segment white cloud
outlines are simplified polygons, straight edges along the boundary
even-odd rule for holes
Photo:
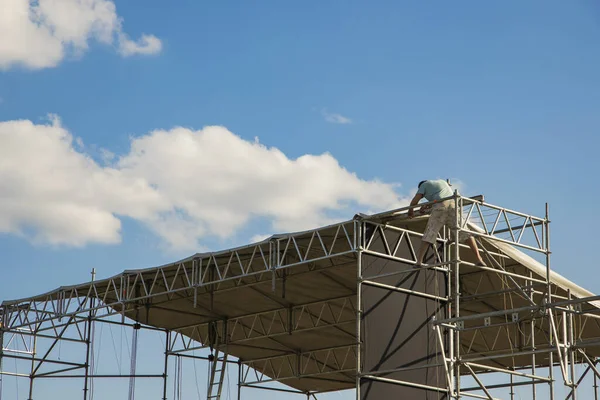
[[[137,41],[130,40],[125,34],[120,35],[119,42],[119,53],[124,56],[129,56],[138,54],[145,55],[156,54],[160,52],[162,48],[162,44],[161,40],[154,36],[150,35],[143,34],[141,38]]]
[[[0,69],[6,69],[19,65],[32,69],[39,69],[57,66],[67,55],[80,56],[88,49],[88,43],[92,40],[108,45],[116,43],[119,53],[125,56],[136,54],[155,54],[161,51],[161,41],[153,35],[144,35],[137,41],[131,41],[122,29],[122,19],[117,15],[114,1],[110,0],[0,0],[0,38]]]
[[[102,148],[99,150],[101,159],[105,164],[109,164],[110,163],[115,159],[116,155],[112,152],[106,149]]]
[[[249,243],[255,243],[260,242],[272,236],[271,234],[255,234],[249,239]]]
[[[198,248],[203,237],[229,238],[255,218],[265,218],[270,221],[274,232],[303,230],[332,222],[341,214],[347,219],[359,210],[381,210],[398,206],[407,199],[398,197],[393,185],[374,180],[363,180],[341,166],[331,154],[305,155],[292,160],[276,148],[269,148],[256,141],[246,141],[223,127],[211,126],[196,131],[180,127],[169,130],[157,130],[133,139],[129,153],[114,158],[109,166],[93,160],[61,124],[56,116],[48,124],[37,125],[27,120],[0,122],[0,232],[22,235],[36,242],[79,246],[90,242],[115,243],[120,241],[120,218],[126,216],[144,224],[172,248],[189,250]]]
[[[0,232],[24,235],[36,242],[80,246],[89,242],[116,243],[120,241],[120,221],[115,215],[123,215],[138,219],[150,218],[158,212],[169,209],[169,204],[141,178],[127,177],[119,170],[100,166],[87,155],[76,150],[73,137],[60,123],[57,117],[53,117],[47,125],[36,125],[27,120],[0,122],[0,215]]]
[[[351,124],[354,122],[349,118],[344,116],[336,113],[330,113],[323,109],[322,114],[324,118],[327,122],[338,124]]]

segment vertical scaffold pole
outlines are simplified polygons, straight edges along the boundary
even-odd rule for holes
[[[169,347],[170,343],[170,331],[166,330],[165,333],[166,340],[165,343],[165,351],[163,377],[163,395],[162,400],[167,400],[167,388],[168,366]]]
[[[546,255],[546,263],[547,297],[547,302],[550,303],[552,302],[551,290],[550,273],[550,253],[551,255],[550,246],[550,237],[549,222],[550,224],[549,215],[549,206],[547,202],[545,205],[545,222],[544,226],[545,230],[545,237],[546,241],[545,245]]]
[[[238,363],[237,361],[238,367],[238,376],[237,395],[237,400],[241,400],[241,396],[242,380],[243,376],[242,371],[242,365],[241,360],[238,359]]]
[[[568,350],[570,353],[569,361],[570,361],[571,382],[572,394],[572,399],[577,400],[577,383],[575,377],[575,362],[576,364],[575,355],[576,357],[574,346],[574,328],[573,311],[572,304],[568,306],[571,311],[567,314],[568,332],[568,340],[569,346]],[[572,300],[571,290],[568,288],[568,300]]]
[[[513,374],[510,374],[510,400],[514,400],[514,394],[515,396],[514,387],[514,378]]]
[[[530,322],[531,347],[532,353],[531,355],[532,359],[532,375],[535,376],[536,374],[536,355],[535,350],[536,352],[535,329],[535,322],[536,320],[534,316]],[[534,303],[533,286],[533,279],[532,281],[533,275],[530,270],[529,275],[530,280],[524,281],[527,282],[529,287],[529,292],[530,298]],[[532,400],[536,400],[536,389],[535,378],[532,378]]]
[[[550,221],[549,216],[549,206],[547,202],[545,205],[545,213],[544,234],[545,240],[546,262],[546,301],[549,305],[552,301],[550,274],[550,257],[551,253],[550,248],[550,232],[549,225]],[[554,400],[554,364],[553,359],[554,355],[552,350],[549,354],[549,399]],[[552,347],[557,338],[553,338],[552,321],[548,316],[549,345]],[[553,311],[549,308],[545,312],[550,313]]]
[[[362,368],[361,367],[362,359],[361,354],[362,350],[361,341],[362,299],[361,291],[362,287],[362,252],[363,248],[362,231],[362,221],[354,221],[355,248],[357,248],[357,279],[356,312],[356,384],[355,382],[356,390],[356,400],[361,400],[361,395],[360,384]]]
[[[88,316],[86,330],[86,341],[85,339],[86,347],[86,357],[84,369],[84,381],[83,396],[83,400],[87,400],[88,399],[89,371],[90,360],[91,340],[91,331],[92,323],[91,310]]]
[[[460,236],[462,220],[462,202],[459,196],[458,190],[455,190],[454,196],[455,210],[454,245],[454,293],[454,309],[455,317],[460,317],[460,261]],[[455,344],[454,349],[455,389],[456,399],[460,399],[460,330],[455,328]]]
[[[29,378],[30,379],[29,388],[29,393],[28,400],[33,400],[34,377],[35,363],[36,350],[37,342],[37,335],[35,329],[33,332],[33,341],[31,358],[31,370]]]
[[[90,373],[89,374],[91,354],[92,345],[91,347],[92,336],[91,338],[93,319],[93,309],[95,305],[93,299],[90,299],[91,308],[88,314],[86,330],[86,357],[84,371],[85,376],[84,379],[83,400],[88,400],[88,389]],[[93,283],[95,280],[96,271],[93,267],[91,273]],[[93,376],[93,370],[92,373]]]
[[[446,271],[446,296],[450,298],[452,295],[452,284],[451,267],[452,255],[450,243],[451,236],[452,238],[450,227],[446,226],[444,231],[446,240],[444,244],[444,260]],[[445,340],[447,341],[448,353],[448,359],[450,362],[450,368],[448,368],[447,374],[449,375],[447,380],[450,385],[449,389],[450,393],[450,398],[453,398],[454,388],[454,345],[454,329],[447,331],[448,335],[446,335]],[[447,313],[446,318],[451,318],[453,310],[453,302],[449,301],[447,303]],[[441,324],[438,328],[442,329]]]
[[[594,395],[594,399],[597,400],[598,400],[598,387],[597,376],[594,372],[593,377],[593,381]],[[595,365],[597,365],[596,363]]]

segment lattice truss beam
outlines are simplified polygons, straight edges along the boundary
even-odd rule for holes
[[[407,264],[416,264],[417,258],[417,251],[421,241],[423,234],[419,232],[386,224],[379,223],[375,221],[366,221],[362,222],[364,235],[361,237],[362,251],[365,254],[370,254]],[[438,245],[433,246],[434,259],[431,263],[435,265],[443,265],[444,261],[439,250],[439,245],[443,245],[446,241],[440,234],[438,241]]]
[[[327,348],[310,351],[243,362],[242,384],[251,385],[276,381],[283,382],[287,380],[313,377],[331,374],[341,374],[345,377],[338,380],[342,382],[351,383],[355,381],[354,374],[356,367],[356,345],[348,345],[334,348]]]
[[[248,286],[265,280],[278,278],[281,269],[310,264],[314,270],[318,261],[347,256],[351,258],[356,249],[355,220],[342,223],[305,233],[275,237],[270,241],[229,251],[201,255],[165,266],[146,270],[127,271],[118,276],[104,280],[60,289],[34,298],[3,304],[2,309],[3,325],[14,328],[23,327],[37,327],[51,320],[83,314],[93,310],[98,318],[125,312],[128,305],[137,304],[149,299],[168,301],[182,295],[194,299],[201,294]],[[93,304],[92,299],[100,300]]]
[[[472,234],[482,237],[487,237],[496,241],[505,243],[529,250],[545,253],[548,251],[546,244],[547,227],[549,223],[548,219],[522,213],[497,206],[463,197],[459,197],[458,201],[462,214],[462,221],[461,228]],[[475,225],[478,229],[474,229],[468,226],[469,223]]]
[[[210,324],[201,324],[184,328],[172,333],[169,348],[170,354],[181,354],[186,352],[208,347],[215,343],[222,342],[222,349],[238,345],[250,345],[254,342],[266,339],[274,341],[279,348],[283,344],[277,338],[327,329],[335,329],[347,337],[349,345],[330,347],[303,352],[291,347],[276,351],[276,355],[239,360],[243,368],[242,384],[250,385],[275,381],[304,378],[335,373],[346,373],[355,369],[356,358],[353,329],[356,322],[355,295],[323,301],[315,302],[248,315],[215,322],[215,330],[211,329]],[[352,375],[346,375],[344,381],[352,383]],[[215,334],[226,337],[226,340],[214,338]]]
[[[227,336],[219,341],[224,345],[230,346],[267,338],[272,338],[304,332],[315,331],[326,328],[346,326],[354,324],[356,318],[355,295],[309,303],[257,313],[250,314],[215,322],[218,335]],[[182,352],[209,347],[216,341],[210,328],[210,322],[186,327],[180,328],[173,332],[170,349],[173,353]]]

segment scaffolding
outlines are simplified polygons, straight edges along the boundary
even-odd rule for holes
[[[598,398],[600,327],[600,296],[595,296],[551,271],[549,206],[542,218],[486,203],[482,197],[470,198],[457,194],[444,200],[454,203],[456,226],[444,228],[428,255],[426,266],[414,268],[430,202],[413,207],[422,212],[417,218],[407,218],[409,206],[374,215],[357,215],[354,219],[309,231],[274,236],[259,243],[220,252],[199,254],[161,267],[126,271],[114,277],[61,288],[35,297],[3,302],[0,308],[0,377],[12,376],[29,381],[27,400],[36,398],[35,381],[61,378],[81,382],[82,392],[72,398],[93,399],[93,383],[99,379],[129,379],[129,400],[135,397],[136,379],[157,379],[163,400],[180,398],[181,359],[206,361],[209,371],[207,388],[202,398],[221,399],[227,365],[237,367],[237,399],[243,398],[243,389],[256,388],[289,392],[316,399],[320,393],[355,389],[357,400],[368,400],[374,384],[419,391],[426,398],[450,399],[471,398],[515,398],[516,391],[527,388],[530,398]],[[401,351],[398,344],[393,352],[375,355],[369,345],[380,339],[369,332],[369,315],[376,315],[377,296],[398,295],[405,307],[432,307],[414,329],[414,337],[423,337],[428,347],[417,362],[401,365],[392,353]],[[97,373],[94,348],[97,326],[121,326],[132,331],[129,373]],[[164,346],[158,350],[165,360],[156,374],[137,371],[137,341],[146,331],[160,332]],[[459,241],[462,233],[474,237],[487,264],[479,267],[468,247]],[[71,360],[56,354],[62,342],[76,345],[80,352]],[[27,364],[27,371],[10,370],[9,359]],[[195,354],[200,349],[211,349],[208,357]],[[404,319],[396,324],[404,330]],[[390,343],[401,335],[395,332]]]

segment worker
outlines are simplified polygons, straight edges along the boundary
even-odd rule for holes
[[[452,229],[456,229],[455,202],[453,198],[445,201],[434,204],[427,224],[417,256],[416,266],[421,267],[424,257],[430,244],[433,245],[442,226],[449,225]],[[423,198],[430,202],[439,200],[450,197],[454,194],[448,182],[444,180],[441,179],[437,180],[426,180],[419,183],[417,192],[410,203],[411,207],[407,213],[410,218],[414,217],[414,208],[419,202]],[[485,265],[473,236],[464,232],[460,232],[459,241],[466,241],[468,245],[473,252],[477,260],[476,266],[485,266]]]

